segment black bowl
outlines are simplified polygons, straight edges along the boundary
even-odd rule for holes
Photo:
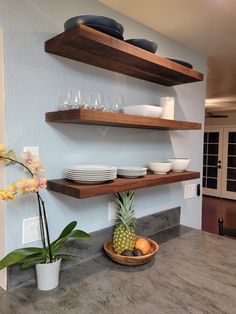
[[[156,52],[158,46],[157,45],[155,42],[145,39],[129,39],[124,41],[126,42],[133,45],[148,51],[154,53]]]
[[[123,40],[124,39],[122,35],[120,34],[122,33],[120,33],[114,29],[106,26],[94,24],[92,24],[86,23],[88,24],[83,24],[89,27],[104,33],[116,38],[121,39],[119,40]]]
[[[192,69],[193,67],[194,66],[186,61],[178,59],[172,58],[165,58],[171,61],[179,64],[189,68]]]
[[[69,19],[64,23],[64,29],[66,30],[70,28],[72,28],[79,25],[80,24],[84,24],[88,26],[90,25],[94,25],[102,27],[103,26],[106,28],[112,29],[113,30],[121,35],[123,35],[124,29],[122,25],[113,19],[107,17],[94,15],[83,15],[79,16],[76,16]]]

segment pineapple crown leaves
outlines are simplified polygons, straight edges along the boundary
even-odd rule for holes
[[[127,229],[134,229],[136,220],[135,218],[134,201],[134,196],[135,192],[132,192],[128,191],[126,192],[114,194],[116,198],[116,202],[117,208],[115,216],[115,222],[117,226],[123,226]]]

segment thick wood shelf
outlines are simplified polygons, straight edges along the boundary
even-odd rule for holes
[[[203,80],[203,74],[194,70],[181,65],[129,44],[125,42],[90,28],[84,25],[80,25],[80,26],[72,28],[45,42],[45,51],[54,54],[106,69],[130,76],[167,86],[171,86],[181,84],[195,82]]]
[[[133,116],[125,114],[114,113],[108,112],[101,112],[92,110],[84,109],[73,109],[75,110],[70,110],[51,112],[46,113],[45,118],[47,123],[48,122],[63,123],[80,124],[101,125],[121,127],[136,128],[152,129],[181,130],[197,130],[201,129],[201,124],[199,123],[183,121],[171,120],[138,116]]]
[[[109,183],[92,185],[86,185],[78,184],[66,179],[62,179],[50,180],[47,181],[47,189],[56,192],[76,198],[80,199],[103,195],[107,194],[111,194],[117,192],[140,189],[150,187],[178,182],[188,180],[196,179],[200,177],[200,172],[186,171],[185,172],[177,173],[171,172],[165,175],[149,174],[145,177],[132,179],[118,178],[113,181]]]

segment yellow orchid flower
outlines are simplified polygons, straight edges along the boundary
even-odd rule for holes
[[[33,178],[23,178],[21,179],[15,183],[16,185],[16,189],[17,193],[26,194],[32,192],[36,192],[37,190],[37,184],[35,179]]]
[[[15,200],[15,196],[14,195],[11,191],[12,190],[7,189],[3,190],[4,189],[0,190],[0,199],[6,201],[11,200]]]

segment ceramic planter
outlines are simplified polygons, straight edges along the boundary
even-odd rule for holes
[[[44,264],[38,264],[34,267],[36,267],[37,285],[39,290],[51,290],[57,287],[59,282],[59,277],[60,269],[61,259],[52,263]]]

